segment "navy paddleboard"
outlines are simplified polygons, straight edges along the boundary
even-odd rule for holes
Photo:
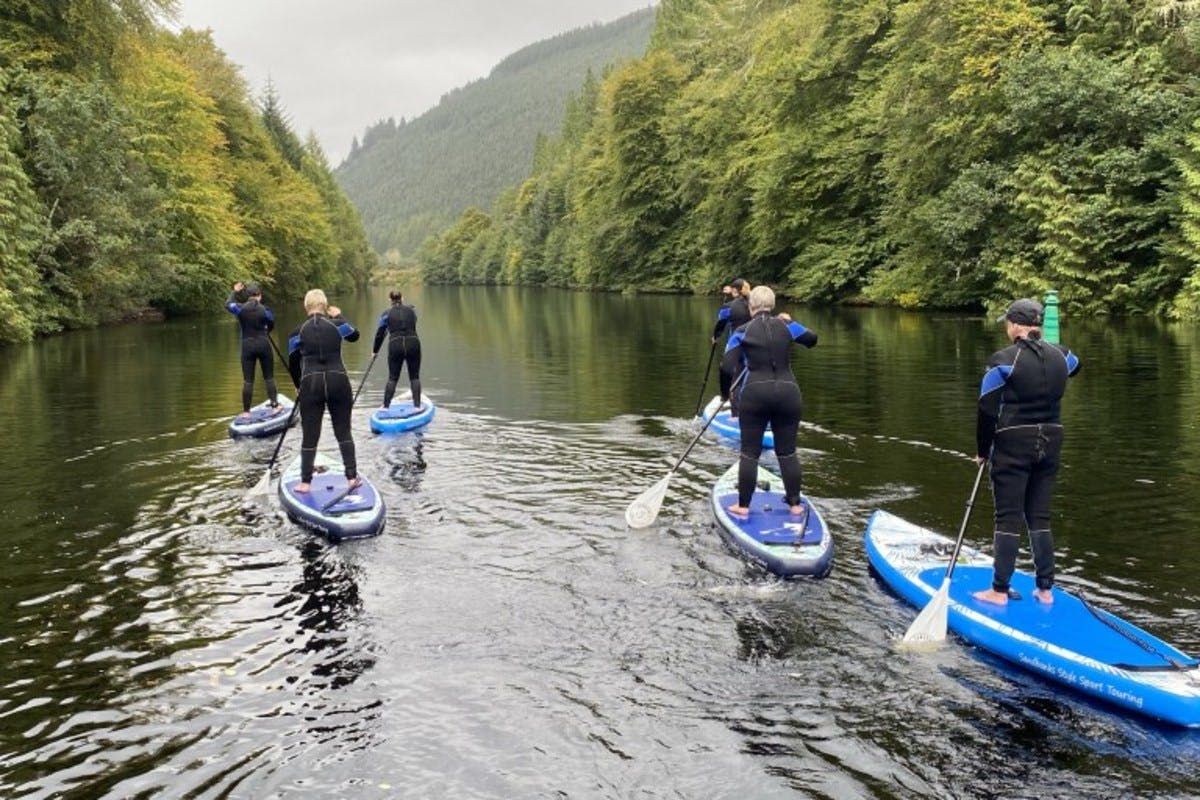
[[[433,419],[435,412],[434,402],[423,392],[420,406],[414,406],[411,401],[411,393],[406,392],[403,396],[394,398],[387,409],[377,409],[371,413],[369,424],[372,431],[379,433],[389,433],[409,431],[425,426]]]
[[[801,496],[805,511],[799,516],[793,516],[783,498],[783,483],[781,478],[760,465],[758,469],[758,486],[751,500],[749,515],[744,519],[733,515],[726,509],[737,502],[737,482],[738,464],[735,463],[714,485],[711,496],[713,510],[722,535],[742,553],[774,573],[783,577],[804,576],[823,577],[831,571],[834,553],[834,540],[819,511],[809,498]]]
[[[249,418],[236,417],[229,423],[229,433],[232,438],[251,437],[266,437],[279,433],[288,426],[293,404],[291,399],[281,393],[277,396],[279,408],[272,408],[269,400],[251,408]],[[291,419],[292,425],[296,421]]]
[[[948,628],[969,642],[1031,672],[1088,695],[1150,717],[1186,727],[1200,727],[1200,662],[1151,634],[1058,587],[1053,588],[1054,603],[1044,604],[1033,599],[1034,579],[1028,572],[1016,571],[1011,586],[1022,598],[1001,606],[976,600],[972,593],[991,587],[992,557],[964,545],[952,576],[948,602]],[[868,561],[887,585],[916,607],[923,607],[940,588],[955,541],[877,509],[869,520],[865,536]]]
[[[740,426],[738,420],[731,417],[730,410],[728,404],[717,414],[717,409],[722,405],[719,395],[713,398],[702,411],[698,417],[702,422],[706,422],[716,415],[709,427],[710,430],[725,438],[740,443],[741,435]],[[774,449],[774,439],[772,431],[768,425],[763,438],[763,449]]]
[[[295,488],[300,482],[300,457],[296,457],[281,474],[278,493],[289,518],[298,524],[324,536],[334,542],[377,535],[383,530],[386,509],[383,499],[371,482],[360,474],[362,485],[349,492],[342,463],[338,460],[318,451],[316,458],[316,469],[308,492],[296,492]]]

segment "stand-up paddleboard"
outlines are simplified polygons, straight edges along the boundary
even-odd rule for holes
[[[831,571],[834,553],[834,541],[819,511],[809,498],[802,496],[805,512],[794,517],[783,499],[783,479],[759,465],[758,484],[751,501],[749,515],[744,520],[728,512],[728,506],[736,504],[738,463],[735,463],[714,485],[711,496],[714,513],[723,536],[746,555],[779,576],[825,576]]]
[[[702,411],[698,418],[703,422],[712,419],[709,429],[721,436],[740,443],[741,435],[740,426],[738,420],[732,418],[728,404],[717,414],[717,409],[722,405],[719,395],[714,397]],[[763,444],[763,449],[773,449],[774,445],[773,433],[768,425],[764,433]]]
[[[247,437],[266,437],[279,433],[288,426],[294,401],[279,392],[277,399],[279,404],[277,408],[272,408],[269,400],[252,407],[248,419],[236,415],[229,425],[230,436],[234,438]]]
[[[371,413],[369,425],[372,431],[379,433],[386,433],[410,431],[425,426],[433,419],[435,412],[435,404],[423,391],[420,406],[413,406],[410,391],[405,394],[394,398],[387,409],[377,409]]]
[[[1018,570],[1010,585],[1020,597],[1000,606],[973,599],[972,593],[991,587],[992,558],[964,545],[953,573],[948,600],[948,627],[965,640],[1034,673],[1091,696],[1153,718],[1188,727],[1200,727],[1200,663],[1160,639],[1056,586],[1052,605],[1033,599],[1034,577]],[[916,607],[923,607],[941,586],[955,541],[883,511],[875,511],[867,526],[865,538],[869,563],[888,586]]]
[[[370,537],[380,533],[384,525],[386,509],[382,497],[370,481],[360,474],[362,485],[349,493],[342,462],[318,451],[316,458],[316,469],[308,493],[295,492],[295,487],[300,481],[300,457],[296,457],[282,473],[279,483],[279,496],[288,516],[295,522],[336,542],[343,540]]]

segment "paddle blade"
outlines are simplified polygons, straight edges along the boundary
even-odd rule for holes
[[[262,476],[248,492],[248,497],[266,496],[269,492],[271,481],[271,472],[269,468],[263,472]]]
[[[657,518],[671,478],[671,472],[665,477],[640,495],[630,504],[626,511],[625,516],[628,525],[632,528],[645,528],[652,524]]]
[[[940,587],[908,629],[900,643],[904,646],[916,648],[935,646],[946,639],[947,629],[950,579],[946,577]]]

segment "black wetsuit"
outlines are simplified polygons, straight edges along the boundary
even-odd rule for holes
[[[242,403],[245,413],[251,409],[256,363],[260,364],[269,399],[273,407],[278,405],[276,384],[273,371],[273,356],[269,335],[275,324],[272,311],[253,298],[243,303],[238,303],[238,292],[234,291],[227,300],[226,307],[238,320],[241,333],[241,362],[243,378]]]
[[[413,407],[419,407],[421,402],[420,368],[421,364],[421,345],[417,333],[417,315],[413,306],[396,303],[381,315],[373,344],[373,354],[378,352],[386,335],[390,337],[388,354],[389,374],[382,405],[385,409],[391,403],[402,368],[407,364]]]
[[[311,316],[290,335],[288,344],[289,370],[299,392],[298,401],[302,425],[301,480],[306,483],[311,482],[324,409],[328,408],[347,478],[357,478],[355,445],[352,438],[350,422],[353,391],[341,355],[342,340],[357,341],[360,332],[341,317],[331,318],[319,313]]]
[[[1003,593],[1008,591],[1018,552],[1022,525],[1028,527],[1038,588],[1048,590],[1053,584],[1055,572],[1053,539],[1050,528],[1050,506],[1063,438],[1059,407],[1068,379],[1079,371],[1079,359],[1065,347],[1031,336],[991,355],[982,383],[977,416],[977,454],[988,458],[995,505],[993,590]]]
[[[795,321],[786,322],[763,311],[736,330],[729,340],[721,366],[735,376],[745,369],[746,375],[734,391],[738,398],[741,441],[738,481],[739,506],[748,507],[755,488],[763,438],[767,425],[771,425],[787,502],[791,505],[799,504],[802,472],[796,452],[796,440],[803,409],[801,393],[790,365],[790,351],[794,342],[809,348],[816,346],[818,335]],[[723,391],[722,398],[730,396]]]
[[[751,320],[748,299],[744,296],[738,295],[722,306],[718,313],[717,321],[712,334],[712,338],[715,342],[726,328],[732,333]],[[732,383],[735,375],[726,369],[723,361],[719,371],[719,381],[720,393],[722,397],[729,397]],[[732,411],[734,416],[738,415],[738,401],[735,396],[732,401]]]

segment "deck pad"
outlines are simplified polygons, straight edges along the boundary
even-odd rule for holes
[[[285,482],[285,490],[300,504],[315,511],[330,515],[343,514],[372,508],[376,501],[376,493],[374,487],[365,481],[352,492],[347,492],[348,480],[342,475],[335,476],[317,475],[310,484],[310,491],[306,493],[296,492],[295,487],[300,481],[296,479]]]

